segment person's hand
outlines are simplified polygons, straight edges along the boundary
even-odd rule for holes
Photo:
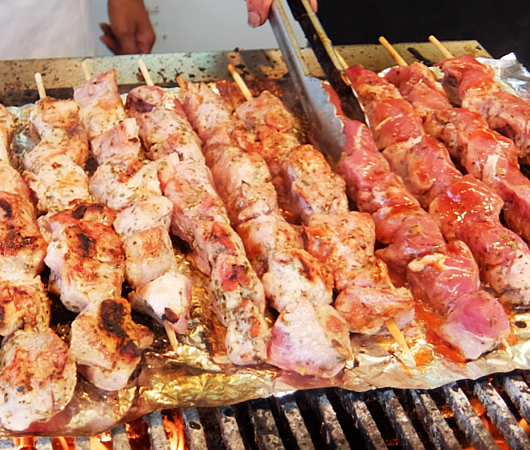
[[[129,54],[145,54],[150,53],[156,39],[156,35],[150,20],[148,13],[142,0],[108,0],[108,12],[110,24],[103,23],[99,25],[104,33],[100,38],[103,43],[116,55]]]
[[[257,27],[263,25],[267,21],[271,5],[273,0],[246,0],[247,4],[248,12],[248,21],[249,25],[253,27]],[[317,0],[310,0],[311,5],[314,11],[318,10],[317,9]]]

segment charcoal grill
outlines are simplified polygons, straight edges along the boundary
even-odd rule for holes
[[[360,393],[338,389],[319,389],[295,392],[279,397],[253,400],[235,405],[212,408],[187,408],[170,412],[183,419],[186,447],[190,450],[220,449],[235,450],[322,449],[480,449],[529,449],[530,445],[526,422],[530,423],[530,372],[518,371],[510,374],[493,376],[485,379],[452,383],[431,391],[384,389]],[[149,435],[149,448],[155,450],[173,450],[162,420],[170,411],[156,411],[140,419]],[[111,442],[113,450],[132,450],[147,449],[131,441],[130,425],[122,425],[111,430]],[[52,450],[52,438],[40,437],[36,439],[36,450]],[[91,450],[90,438],[75,438],[75,449],[80,450]],[[0,448],[5,450],[18,449],[13,439],[2,439]]]
[[[384,389],[360,393],[332,388],[293,392],[280,397],[253,400],[235,405],[212,408],[187,408],[175,411],[183,420],[187,446],[190,450],[215,449],[391,449],[395,448],[414,449],[493,449],[503,445],[512,449],[530,449],[530,440],[523,425],[530,422],[530,372],[517,371],[508,375],[499,375],[476,381],[453,383],[431,391]],[[230,78],[226,63],[231,62],[239,68],[248,82],[256,80],[272,80],[289,83],[288,72],[279,50],[236,51],[162,55],[147,55],[143,58],[150,69],[155,83],[164,86],[177,86],[176,77],[182,73],[188,80],[211,82]],[[0,101],[6,105],[22,105],[39,99],[32,74],[41,71],[48,94],[58,98],[72,97],[72,87],[82,81],[81,59],[0,61]],[[134,56],[86,59],[92,74],[118,68],[119,83],[124,92],[143,82]],[[379,45],[340,46],[340,52],[347,61],[378,71],[394,64],[387,52]],[[151,449],[164,450],[171,448],[162,420],[167,411],[156,411],[141,418],[149,435]],[[396,49],[411,60],[435,61],[439,57],[430,43],[396,44]],[[131,440],[130,425],[122,425],[110,431],[112,448],[119,450],[135,450],[139,447]],[[447,42],[448,49],[457,56],[467,53],[476,56],[489,56],[477,41]],[[322,71],[311,50],[305,49],[301,52],[313,76],[322,77]],[[40,450],[52,450],[52,438],[38,437],[34,446]],[[91,450],[90,438],[78,437],[75,441],[75,449]],[[18,449],[14,439],[0,439],[0,449]]]

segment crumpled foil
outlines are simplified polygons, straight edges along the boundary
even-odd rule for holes
[[[209,303],[207,288],[208,279],[194,268],[191,255],[176,248],[182,270],[189,276],[194,286],[189,331],[186,336],[177,336],[178,347],[173,350],[163,329],[150,319],[133,312],[133,319],[149,326],[155,333],[154,344],[145,351],[141,363],[124,389],[114,392],[101,391],[79,375],[75,395],[66,408],[46,423],[36,423],[24,432],[16,433],[0,428],[0,436],[93,436],[154,411],[171,408],[218,406],[287,393],[297,390],[321,387],[338,387],[359,392],[384,387],[407,389],[432,389],[453,381],[479,378],[490,374],[530,368],[530,313],[511,315],[513,333],[502,347],[474,361],[463,361],[440,349],[421,320],[416,319],[403,331],[415,361],[389,336],[350,335],[354,357],[336,377],[329,379],[300,375],[265,364],[253,367],[235,366],[229,362],[224,344],[225,330],[215,316]],[[19,108],[8,108],[20,118],[14,141],[12,162],[20,169],[22,155],[33,148],[34,144],[28,136],[27,121],[32,105]],[[273,93],[288,96],[292,94],[280,90]]]
[[[518,62],[514,53],[510,53],[497,60],[498,59],[485,58],[481,57],[477,58],[481,63],[491,66],[495,71],[496,75],[496,79],[503,87],[507,91],[517,95],[526,101],[530,101],[530,73],[522,64]]]

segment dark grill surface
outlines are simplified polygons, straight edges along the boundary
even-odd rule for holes
[[[285,449],[530,449],[527,420],[530,424],[530,372],[517,371],[510,374],[498,375],[479,380],[453,383],[431,391],[384,389],[360,393],[337,389],[320,389],[297,392],[280,397],[254,400],[234,405],[215,408],[189,408],[178,410],[156,412],[137,420],[135,424],[119,426],[111,431],[105,447],[117,450],[142,450],[146,449],[167,450],[187,449],[191,450],[218,449],[249,450]],[[163,422],[167,419],[183,424],[185,440],[179,444],[169,438],[168,424]],[[39,437],[36,441],[37,450],[57,450],[51,438]],[[75,448],[82,450],[97,450],[88,438],[75,438]],[[0,449],[17,449],[17,443],[11,439],[0,440]]]

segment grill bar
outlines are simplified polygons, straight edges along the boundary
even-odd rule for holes
[[[90,443],[90,438],[86,437],[80,437],[82,438],[77,438],[75,442],[75,446],[76,450],[91,450]]]
[[[271,410],[267,400],[262,399],[248,401],[249,410],[249,414],[253,425],[256,438],[260,449],[265,450],[285,449]]]
[[[111,430],[112,441],[114,450],[131,450],[131,446],[128,438],[125,425],[121,425]]]
[[[489,381],[475,383],[475,393],[479,398],[485,409],[487,414],[508,444],[511,449],[526,449],[530,448],[530,440],[528,436],[519,425],[516,419],[509,409],[507,405]]]
[[[52,441],[51,438],[47,437],[38,437],[36,441],[36,446],[37,450],[51,450],[53,449],[52,445]]]
[[[183,410],[182,414],[184,425],[186,438],[188,446],[190,450],[201,450],[207,448],[206,439],[197,408],[191,407]]]
[[[160,411],[155,412],[147,415],[144,419],[148,423],[152,449],[153,448],[159,450],[170,450],[165,430],[163,424],[162,415]]]
[[[343,403],[347,411],[353,416],[356,426],[360,431],[368,448],[376,450],[387,450],[388,448],[384,441],[375,421],[374,420],[365,402],[362,400],[360,395],[352,392],[343,391],[342,394]]]
[[[519,374],[502,378],[502,386],[516,407],[520,415],[530,424],[530,388]]]
[[[224,406],[219,408],[219,415],[220,425],[224,442],[227,448],[231,450],[245,450],[245,448],[234,412],[231,406]]]
[[[454,450],[460,450],[462,448],[448,424],[441,413],[433,399],[425,391],[411,390],[410,396],[414,404],[419,417],[422,421],[424,428],[433,444],[437,450],[447,449]]]
[[[281,399],[279,403],[281,410],[287,421],[293,434],[293,436],[300,448],[311,450],[315,448],[310,435],[306,426],[301,412],[293,395],[289,395]]]
[[[317,411],[322,422],[325,433],[326,442],[330,444],[334,448],[344,450],[349,450],[350,446],[342,428],[337,418],[337,415],[327,395],[322,391],[317,391],[313,397],[311,395],[313,408]]]
[[[489,450],[498,448],[492,436],[487,430],[484,424],[480,418],[476,413],[470,402],[462,390],[456,383],[452,383],[443,387],[443,393],[448,404],[453,411],[456,422],[474,448],[478,450]]]
[[[394,390],[387,390],[379,391],[378,397],[379,401],[382,405],[388,417],[402,444],[404,449],[418,450],[425,449],[410,419],[396,396]]]

